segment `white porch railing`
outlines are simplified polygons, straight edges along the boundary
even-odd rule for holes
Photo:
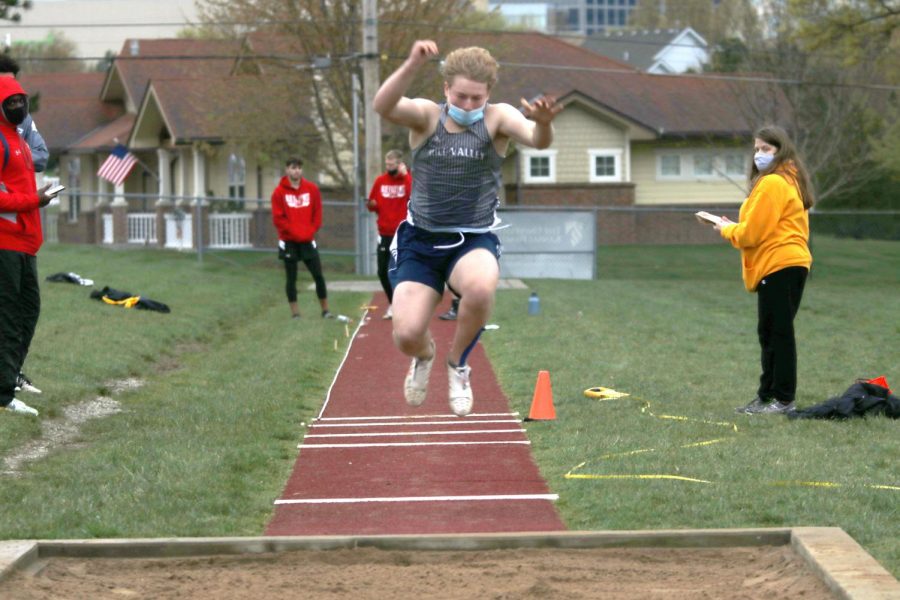
[[[246,213],[215,213],[209,215],[210,241],[209,247],[222,249],[227,248],[252,248],[250,241],[250,222],[253,215]]]
[[[165,228],[166,234],[165,248],[182,250],[183,249],[191,249],[193,244],[192,237],[192,215],[183,213],[178,215],[170,213],[164,214],[165,222]]]
[[[113,223],[113,214],[103,214],[103,221],[102,219],[103,227],[103,235],[102,244],[114,244]]]
[[[129,213],[127,216],[127,242],[131,244],[154,244],[157,242],[156,221],[156,213]]]

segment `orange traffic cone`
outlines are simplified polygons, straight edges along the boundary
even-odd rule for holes
[[[552,390],[549,371],[539,371],[532,403],[529,415],[525,420],[527,421],[544,420],[556,420],[556,415],[553,403]]]
[[[873,379],[868,380],[867,383],[878,385],[888,390],[888,393],[891,393],[888,383],[885,376],[880,376]]]

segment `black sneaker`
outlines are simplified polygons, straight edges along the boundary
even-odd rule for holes
[[[748,414],[783,414],[795,411],[797,407],[793,401],[786,404],[776,400],[772,401],[762,405],[753,409],[748,408],[745,412]]]
[[[322,313],[322,318],[326,319],[330,319],[334,318],[334,315],[328,310],[323,310]]]
[[[31,393],[40,394],[43,392],[35,386],[33,384],[30,379],[25,376],[21,371],[17,376],[15,391],[26,391]]]
[[[457,313],[455,308],[451,307],[448,311],[440,315],[438,319],[448,321],[453,321],[457,319]]]

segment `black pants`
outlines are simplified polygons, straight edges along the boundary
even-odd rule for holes
[[[286,294],[289,302],[297,302],[297,290],[296,286],[298,271],[298,262],[302,261],[306,266],[315,282],[317,297],[321,300],[327,297],[326,283],[323,276],[319,253],[312,243],[285,242],[284,262],[286,275]]]
[[[14,397],[17,376],[24,362],[33,337],[40,312],[40,296],[36,257],[24,253],[0,249],[0,406],[6,406]]]
[[[377,248],[377,273],[383,289],[388,299],[389,303],[392,303],[393,291],[391,283],[388,274],[388,270],[390,259],[390,247],[393,240],[393,236],[387,236],[381,235],[379,244]]]
[[[764,400],[773,399],[786,403],[794,401],[797,384],[797,356],[793,321],[800,304],[808,272],[805,267],[790,267],[765,276],[757,288],[758,302],[758,336],[761,349],[761,361],[762,371],[758,393],[759,398]]]

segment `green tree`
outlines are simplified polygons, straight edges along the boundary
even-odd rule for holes
[[[10,21],[17,22],[21,20],[21,11],[26,10],[31,8],[32,4],[31,0],[0,0],[0,19]]]
[[[798,21],[797,34],[808,50],[827,50],[840,54],[847,64],[856,64],[863,61],[872,61],[880,68],[888,81],[897,82],[900,78],[900,62],[896,59],[900,48],[900,3],[887,0],[852,0],[837,3],[829,0],[787,0],[791,16]]]
[[[897,85],[900,81],[900,61],[896,60],[900,52],[900,3],[883,0],[853,0],[837,3],[824,0],[788,0],[789,15],[798,22],[797,38],[806,51],[826,54],[846,69],[867,72],[867,82],[896,88],[872,97],[868,107],[869,117],[876,123],[869,133],[873,161],[900,179],[900,124],[898,124]]]

